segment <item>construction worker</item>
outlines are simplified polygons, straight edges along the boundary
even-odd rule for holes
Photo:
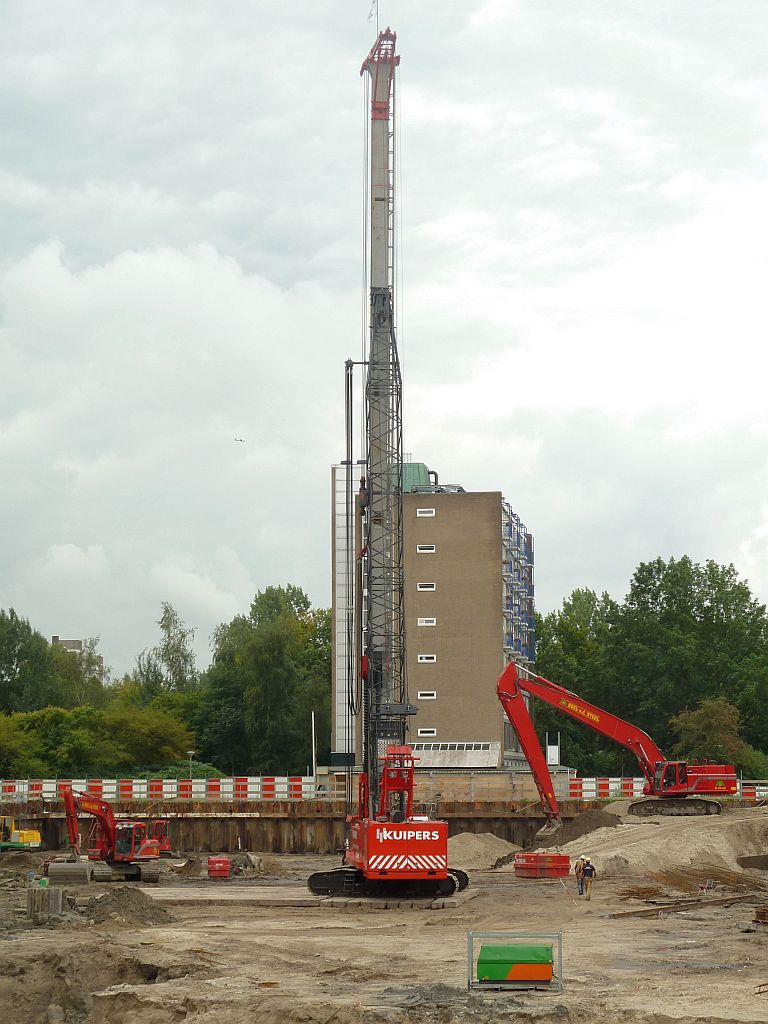
[[[585,859],[584,855],[580,855],[574,865],[574,873],[576,878],[578,895],[583,897],[584,893],[584,883],[583,868],[585,863]]]
[[[582,872],[585,896],[587,901],[591,900],[592,887],[594,878],[596,875],[596,870],[589,857],[585,857]]]

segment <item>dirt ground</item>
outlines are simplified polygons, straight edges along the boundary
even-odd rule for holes
[[[652,903],[624,896],[628,887],[644,885],[660,865],[701,867],[711,863],[732,871],[738,857],[767,851],[768,809],[729,812],[716,819],[652,822],[596,830],[575,840],[599,867],[592,902],[577,898],[573,881],[516,879],[511,864],[496,870],[474,870],[470,884],[479,895],[459,907],[437,910],[312,907],[172,906],[162,918],[137,886],[124,898],[113,888],[93,885],[79,892],[78,913],[59,925],[21,926],[26,878],[0,866],[0,1001],[4,1018],[17,1024],[222,1024],[298,1022],[309,1024],[440,1022],[536,1021],[540,1024],[607,1024],[640,1021],[652,1024],[759,1021],[768,1020],[768,994],[755,994],[755,987],[768,981],[768,931],[754,929],[755,905],[768,899],[650,917],[609,918],[610,913],[657,907],[681,894],[666,890]],[[478,931],[563,932],[565,990],[560,994],[467,992],[467,930]],[[273,876],[225,881],[196,877],[182,879],[186,892],[197,886],[203,894],[215,886],[245,892],[266,885],[296,888],[313,868],[336,862],[336,858],[276,857]],[[110,911],[90,915],[85,897],[110,891]],[[155,892],[180,884],[179,876],[168,870]],[[768,871],[753,871],[755,886],[768,883]],[[470,840],[458,844],[473,853]]]

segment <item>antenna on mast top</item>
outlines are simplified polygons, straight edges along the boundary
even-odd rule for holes
[[[371,7],[368,16],[368,22],[375,18],[376,29],[377,35],[379,32],[379,7],[378,0],[372,0]]]

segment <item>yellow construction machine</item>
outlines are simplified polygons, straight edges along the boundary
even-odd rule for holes
[[[40,850],[42,843],[40,831],[33,829],[21,829],[17,827],[15,820],[12,816],[0,815],[0,853],[7,851],[28,850]]]

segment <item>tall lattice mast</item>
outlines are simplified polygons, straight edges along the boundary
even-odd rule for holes
[[[395,253],[394,236],[395,213],[394,120],[395,71],[400,59],[396,54],[396,35],[388,28],[380,33],[359,73],[370,75],[370,254],[369,263],[370,283],[369,344],[365,385],[366,450],[365,563],[363,726],[364,768],[369,777],[369,816],[374,816],[380,792],[380,757],[388,743],[404,743],[406,715],[416,710],[407,705],[404,634],[402,548],[402,386],[395,333],[394,312]]]

